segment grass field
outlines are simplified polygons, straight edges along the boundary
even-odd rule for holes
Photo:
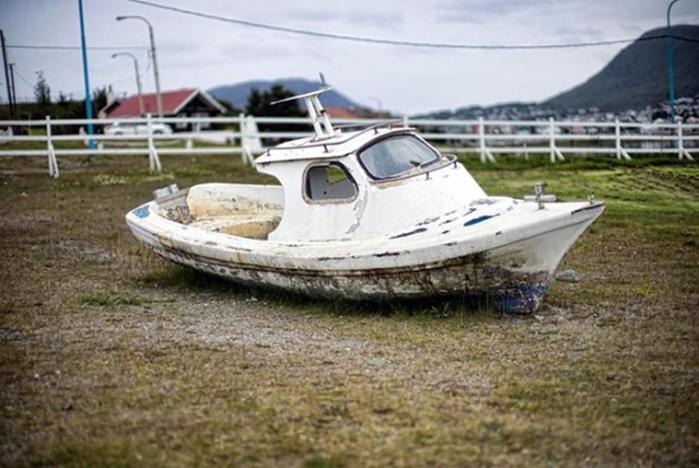
[[[89,466],[272,465],[319,467],[394,465],[698,465],[699,457],[699,166],[670,159],[621,163],[601,158],[550,165],[543,160],[509,161],[486,167],[469,158],[467,165],[488,193],[523,196],[540,180],[564,200],[594,196],[607,202],[607,212],[575,245],[560,268],[573,268],[583,279],[578,283],[555,282],[542,308],[533,316],[515,317],[488,310],[467,310],[459,301],[380,305],[325,302],[243,288],[163,262],[134,241],[123,222],[125,211],[149,199],[153,189],[176,181],[182,187],[205,181],[270,181],[228,157],[163,157],[164,174],[148,174],[146,158],[60,159],[61,179],[48,179],[44,160],[12,159],[0,161],[0,247],[2,292],[0,299],[0,464]]]

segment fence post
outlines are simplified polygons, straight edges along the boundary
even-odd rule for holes
[[[403,118],[403,126],[404,128],[408,128],[409,126],[409,119],[407,115],[404,115]]]
[[[631,159],[627,152],[623,148],[621,144],[621,133],[619,119],[615,117],[615,142],[616,156],[618,160],[622,160],[622,156],[626,161]]]
[[[149,166],[151,171],[157,172],[161,172],[162,168],[156,148],[154,143],[152,125],[152,118],[150,113],[147,113],[148,146]]]
[[[187,138],[185,142],[185,148],[189,151],[190,151],[194,148],[193,137],[192,138],[191,133],[194,131],[191,125],[187,132],[187,133],[191,134]],[[177,125],[179,124],[174,124]]]
[[[558,160],[566,160],[562,154],[555,144],[555,122],[553,117],[549,117],[549,135],[550,139],[549,144],[550,142],[550,162],[554,163]]]
[[[240,125],[241,154],[241,162],[244,164],[252,164],[253,160],[252,150],[250,148],[248,143],[250,138],[249,135],[250,131],[248,119],[244,113],[239,113]]]
[[[486,161],[496,163],[495,159],[492,154],[489,150],[486,145],[485,132],[485,127],[483,117],[479,117],[479,142],[480,158],[481,162],[485,163]]]
[[[685,158],[689,160],[694,160],[690,153],[684,148],[683,131],[682,121],[678,119],[677,124],[677,134],[678,140],[677,144],[678,152],[678,157],[680,161]]]
[[[48,114],[46,117],[46,139],[47,143],[48,165],[48,172],[50,177],[59,178],[59,170],[56,157],[51,138],[52,136],[51,119]]]
[[[555,132],[553,120],[553,117],[549,117],[549,132],[550,160],[551,164],[556,162],[555,147]]]
[[[479,117],[478,123],[479,135],[479,139],[480,159],[481,163],[485,163],[486,159],[485,152],[485,144],[484,125],[483,118]]]
[[[619,119],[615,117],[615,141],[616,157],[619,161],[621,158],[621,147],[620,130]]]

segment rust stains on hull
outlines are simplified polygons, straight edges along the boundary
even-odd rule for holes
[[[216,275],[241,284],[262,287],[271,287],[291,291],[313,297],[333,299],[376,300],[404,299],[443,296],[488,296],[495,308],[517,313],[527,313],[536,310],[547,288],[550,278],[548,272],[526,273],[513,271],[503,267],[502,263],[489,260],[487,252],[482,252],[422,266],[338,271],[288,269],[278,267],[263,267],[224,261],[200,256],[161,244],[153,249],[157,254],[176,263]]]

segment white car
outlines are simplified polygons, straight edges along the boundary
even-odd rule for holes
[[[118,122],[116,123],[105,127],[104,134],[107,135],[148,135],[148,125],[144,124],[138,124]],[[172,129],[168,124],[154,123],[151,125],[152,133],[156,135],[169,135],[173,133]]]

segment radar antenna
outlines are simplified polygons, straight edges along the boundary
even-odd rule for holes
[[[320,101],[319,95],[332,89],[326,82],[324,75],[320,72],[320,88],[314,91],[297,95],[271,102],[270,104],[273,105],[294,100],[303,99],[317,138],[329,137],[335,135],[335,132],[327,114]]]

